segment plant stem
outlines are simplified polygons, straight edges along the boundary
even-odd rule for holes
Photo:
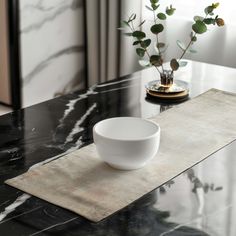
[[[162,74],[160,70],[159,70],[157,66],[154,65],[154,66],[161,76],[161,74]],[[149,58],[150,61],[150,55],[147,50],[146,48],[145,51],[145,52]]]
[[[131,26],[129,25],[130,30],[131,28],[132,34],[135,30],[134,26],[131,20]],[[149,59],[150,62],[150,55],[145,47],[145,52],[147,55]],[[157,66],[154,65],[154,66],[161,76],[161,71],[159,70]]]
[[[193,36],[192,38],[191,36],[191,39],[185,50],[183,52],[178,61],[179,62],[183,57],[192,43],[193,42],[193,38],[196,36],[196,32]]]
[[[162,56],[162,54],[160,50],[159,43],[158,34],[156,34],[156,38],[157,42],[156,41],[156,46],[158,50],[159,56],[160,56],[162,61],[163,61]],[[155,25],[157,23],[156,14],[155,16],[155,11],[153,10],[154,21]],[[164,74],[164,68],[162,63],[161,65],[163,74]]]
[[[193,36],[192,36],[190,41],[187,46],[178,60],[178,64],[183,57],[187,51],[189,47],[190,47],[193,42],[193,38],[197,35],[196,34],[195,32]],[[205,20],[207,18],[208,14],[206,14],[204,19],[202,20]],[[174,71],[172,69],[171,74],[172,76]]]

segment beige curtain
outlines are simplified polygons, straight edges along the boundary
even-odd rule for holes
[[[88,84],[89,86],[116,78],[125,74],[131,73],[138,69],[137,58],[134,52],[130,39],[125,39],[125,36],[122,36],[117,28],[120,27],[120,23],[122,19],[126,19],[131,13],[137,13],[137,18],[141,20],[141,4],[142,0],[86,0],[86,12],[87,44],[87,55],[88,77]]]

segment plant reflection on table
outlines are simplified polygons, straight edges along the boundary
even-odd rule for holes
[[[135,236],[151,235],[155,236],[162,235],[172,235],[176,236],[195,235],[204,236],[208,234],[198,229],[191,227],[168,221],[169,216],[170,218],[171,212],[169,211],[164,211],[157,209],[156,203],[158,202],[158,194],[167,194],[169,188],[170,188],[175,184],[175,180],[170,180],[164,185],[148,194],[144,197],[135,202],[124,209],[103,221],[95,224],[88,221],[83,220],[83,227],[79,229],[82,230],[82,235],[110,235],[114,236],[118,235]],[[193,186],[191,191],[195,194],[197,194],[197,189],[203,189],[205,194],[211,191],[218,191],[222,189],[222,187],[217,187],[212,183],[203,183],[196,175],[194,169],[190,169],[185,172],[184,176],[186,176]]]
[[[192,192],[196,194],[197,193],[197,189],[201,188],[202,190],[203,188],[204,193],[208,193],[210,191],[219,191],[223,189],[223,187],[222,186],[218,186],[216,187],[214,183],[204,183],[196,176],[195,172],[191,167],[190,169],[185,172],[185,173],[187,176],[187,177],[193,185]],[[170,188],[175,182],[173,181],[175,180],[170,180],[164,185],[159,188],[159,191],[161,194],[166,193],[166,187]]]

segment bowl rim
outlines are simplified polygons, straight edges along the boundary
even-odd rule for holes
[[[151,120],[143,118],[135,117],[114,117],[110,118],[104,119],[96,123],[93,127],[93,135],[94,137],[94,133],[99,136],[105,139],[114,141],[125,142],[132,142],[148,140],[156,136],[160,135],[161,129],[159,124]],[[132,119],[136,119],[146,121],[146,122],[154,124],[157,128],[157,131],[154,133],[145,137],[141,138],[128,139],[112,138],[105,136],[101,134],[96,131],[96,127],[103,122],[107,120],[118,119],[120,118],[124,119],[125,118]]]

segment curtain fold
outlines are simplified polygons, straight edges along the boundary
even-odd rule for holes
[[[88,72],[88,82],[89,86],[98,83],[104,82],[110,79],[116,78],[119,74],[119,61],[120,55],[119,48],[119,43],[120,33],[117,29],[120,23],[120,7],[121,1],[117,0],[87,0],[86,3],[87,23],[86,21],[87,31],[87,54],[88,62],[87,60]]]
[[[133,13],[138,13],[137,19],[139,19],[141,15],[142,0],[86,0],[86,20],[87,42],[87,57],[88,79],[88,85],[91,86],[95,84],[107,81],[132,72],[138,69],[137,58],[130,39],[125,39],[117,28],[119,28],[122,19],[127,19],[127,17]]]

